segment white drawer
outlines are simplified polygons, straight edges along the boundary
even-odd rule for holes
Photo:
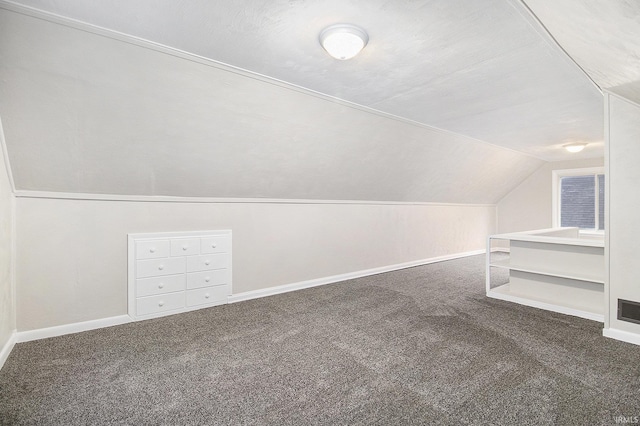
[[[228,286],[217,286],[213,287],[208,287],[186,291],[186,299],[188,307],[212,303],[226,303],[228,294]]]
[[[163,259],[140,260],[136,262],[136,277],[141,278],[155,276],[177,274],[185,272],[186,263],[185,258],[161,258]]]
[[[229,263],[230,258],[229,254],[224,253],[220,254],[212,254],[196,256],[192,256],[187,258],[187,272],[193,272],[209,270],[216,269],[221,269],[231,267]]]
[[[142,240],[140,241],[136,241],[135,248],[136,246],[136,259],[148,259],[157,258],[168,257],[170,252],[170,247],[169,240]]]
[[[220,269],[201,272],[187,273],[187,288],[191,289],[210,286],[224,285],[229,283],[230,274],[230,270],[225,268],[226,269]]]
[[[171,239],[171,256],[180,256],[195,255],[200,254],[200,238],[194,238],[192,239]]]
[[[150,314],[164,312],[184,308],[185,304],[185,292],[178,292],[176,293],[171,293],[160,295],[145,297],[136,299],[136,314],[140,316]]]
[[[172,275],[139,279],[136,280],[136,297],[140,297],[173,292],[185,290],[185,274],[180,274],[178,275]]]
[[[201,254],[218,253],[225,253],[231,251],[231,237],[228,235],[222,235],[218,236],[205,237],[201,239]]]

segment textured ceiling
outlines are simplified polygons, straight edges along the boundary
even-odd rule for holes
[[[316,199],[472,203],[495,203],[545,161],[603,156],[603,100],[599,86],[637,101],[640,97],[638,22],[639,1],[529,0],[422,0],[418,1],[348,0],[240,0],[229,2],[202,0],[65,0],[22,0],[22,4],[0,0],[0,117],[17,190],[136,195],[168,195],[202,197]],[[325,26],[341,22],[355,23],[368,31],[371,40],[362,54],[349,61],[334,61],[318,44],[318,34]],[[574,140],[591,143],[581,154],[569,155],[561,146]]]
[[[495,203],[542,164],[541,160],[476,140],[381,115],[227,70],[29,16],[0,9],[0,115],[16,187],[20,190],[102,194],[240,198],[266,198],[469,203]]]
[[[427,125],[433,126],[551,160],[603,155],[602,94],[555,43],[518,0],[445,0],[395,1],[380,0],[268,1],[244,0],[226,1],[194,0],[87,1],[23,0],[23,4],[155,42]],[[329,57],[318,44],[318,34],[324,27],[339,22],[354,23],[366,29],[371,40],[361,55],[350,61],[336,61]],[[574,12],[546,1],[545,12],[551,16],[549,28],[554,32],[557,13],[572,19]],[[593,142],[582,154],[571,157],[561,148],[561,144],[574,141]],[[597,21],[597,10],[590,17]],[[582,23],[572,22],[578,29]]]
[[[636,102],[640,102],[640,0],[618,0],[612,1],[590,0],[525,0],[526,3],[565,50],[589,75],[600,87],[615,91],[624,96],[632,97]]]

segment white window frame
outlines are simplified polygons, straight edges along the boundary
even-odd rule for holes
[[[552,227],[560,227],[561,222],[560,218],[561,212],[560,210],[561,206],[560,181],[562,177],[576,176],[605,174],[605,170],[604,167],[592,167],[588,168],[569,169],[559,170],[552,170]],[[579,233],[586,234],[604,234],[604,230],[594,229],[581,229]],[[595,204],[596,226],[600,223],[599,214],[598,197],[596,196]],[[599,184],[596,178],[596,186],[595,190],[597,195],[599,192]]]

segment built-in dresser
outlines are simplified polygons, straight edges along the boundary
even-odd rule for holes
[[[128,314],[135,320],[147,319],[226,303],[231,294],[232,276],[232,234],[230,230],[208,231],[132,234],[128,234]]]

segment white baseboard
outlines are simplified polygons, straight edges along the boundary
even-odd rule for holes
[[[236,294],[229,297],[228,303],[232,303],[279,294],[283,293],[367,276],[433,263],[475,255],[484,254],[485,249],[453,254],[370,269],[316,279],[290,284]],[[112,317],[33,330],[16,332],[12,337],[11,345],[7,344],[0,355],[7,357],[14,344],[75,333],[133,322],[129,314]]]
[[[315,279],[273,287],[245,292],[231,295],[227,302],[232,303],[275,295],[284,293],[338,282],[393,271],[433,263],[487,253],[485,249],[472,251],[466,252],[413,261],[353,272]]]
[[[8,340],[5,344],[0,351],[0,369],[1,369],[8,358],[16,342],[16,333],[14,330],[10,336]]]
[[[614,339],[637,345],[640,345],[640,334],[633,333],[616,329],[607,328],[609,329],[603,329],[603,336]]]
[[[495,247],[491,249],[491,252],[497,252],[510,253],[510,248],[504,247],[505,248]]]
[[[132,321],[130,316],[126,315],[105,318],[77,323],[68,324],[59,326],[26,331],[21,331],[16,333],[16,342],[19,343],[52,337],[81,332],[128,323]]]

